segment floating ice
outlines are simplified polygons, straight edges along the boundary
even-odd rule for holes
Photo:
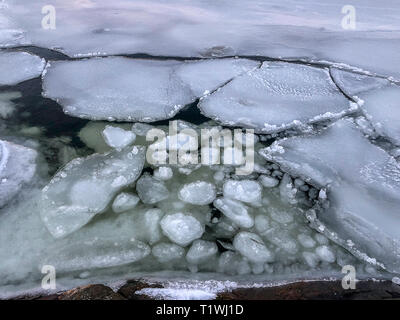
[[[327,70],[302,65],[285,63],[264,63],[260,68],[237,77],[216,92],[204,98],[199,105],[202,113],[226,125],[243,126],[253,128],[258,132],[271,133],[328,119],[338,118],[352,111],[357,108],[356,104],[351,104],[333,83]]]
[[[258,180],[262,185],[263,187],[270,188],[276,187],[279,183],[279,180],[265,175],[260,175]]]
[[[117,213],[123,212],[132,209],[138,204],[139,200],[140,200],[138,196],[125,192],[121,192],[123,193],[118,194],[114,201],[112,205],[112,210]]]
[[[185,249],[180,246],[177,245],[172,243],[160,243],[153,246],[152,250],[152,254],[156,257],[159,262],[164,263],[179,259],[183,257],[185,252]]]
[[[224,214],[228,218],[236,224],[241,227],[246,228],[250,228],[254,225],[254,221],[253,217],[249,214],[247,206],[240,202],[235,200],[223,197],[224,198],[219,198],[214,201],[214,206]]]
[[[343,30],[341,22],[343,17],[340,10],[349,2],[344,1],[316,3],[310,0],[303,1],[300,8],[293,5],[292,1],[275,0],[271,1],[257,0],[249,4],[239,0],[211,2],[179,0],[172,0],[167,3],[154,0],[141,2],[122,0],[110,3],[97,0],[76,2],[72,7],[67,0],[57,0],[54,4],[57,11],[56,28],[49,30],[42,27],[41,22],[44,17],[42,10],[49,2],[45,0],[32,1],[28,3],[24,0],[7,0],[5,6],[0,11],[1,28],[0,33],[0,47],[6,47],[30,44],[41,47],[55,48],[72,56],[86,56],[141,53],[159,56],[207,57],[240,55],[265,56],[280,58],[330,61],[350,65],[374,72],[400,77],[400,58],[398,54],[399,28],[398,18],[399,8],[396,1],[382,0],[378,3],[373,0],[358,1],[354,3],[357,13],[357,28],[353,30]]]
[[[154,170],[154,177],[160,180],[168,180],[172,178],[173,176],[173,172],[171,168],[167,167],[158,167],[158,168]]]
[[[144,147],[128,147],[120,152],[115,151],[105,154],[95,154],[85,158],[78,158],[73,160],[57,173],[49,183],[43,190],[42,194],[41,209],[41,214],[43,221],[52,235],[57,238],[65,236],[75,231],[90,221],[95,215],[104,211],[114,196],[119,190],[135,181],[141,173],[144,163]]]
[[[127,131],[121,128],[117,127],[110,126],[106,126],[103,132],[103,134],[105,141],[110,147],[118,149],[121,149],[131,144],[135,141],[136,137],[135,133],[131,132],[132,131]]]
[[[103,237],[99,237],[98,239],[88,242],[73,243],[62,248],[45,259],[45,264],[49,264],[55,267],[57,272],[84,270],[96,268],[103,268],[122,265],[138,261],[149,255],[151,251],[150,247],[146,244],[140,241],[133,239],[123,239],[119,241],[115,239],[104,239]]]
[[[36,151],[30,148],[15,144],[11,142],[0,140],[0,208],[3,206],[19,192],[23,186],[31,182],[37,170],[37,159],[38,155]]]
[[[180,189],[179,193],[179,197],[182,201],[196,205],[205,205],[209,204],[213,202],[216,196],[216,189],[214,185],[210,183],[203,181],[196,181],[185,185]]]
[[[359,96],[365,101],[361,108],[366,117],[372,124],[377,134],[385,137],[391,141],[394,145],[400,146],[400,87],[396,85],[390,85],[385,87],[364,93]]]
[[[206,262],[208,261],[217,254],[218,250],[216,243],[210,241],[200,240],[194,240],[186,256],[186,260],[187,260],[189,264],[194,264],[194,265]]]
[[[14,85],[23,81],[38,77],[40,76],[43,70],[45,65],[45,61],[39,57],[25,52],[0,52],[0,85]]]
[[[6,119],[10,117],[15,111],[15,106],[13,102],[10,100],[16,99],[21,97],[21,94],[18,92],[3,92],[5,93],[0,93],[0,118]]]
[[[181,213],[176,213],[174,214],[166,215],[161,221],[161,227],[164,234],[173,242],[181,246],[186,246],[196,239],[200,238],[204,232],[204,228],[198,220],[192,216]]]
[[[343,119],[330,126],[319,134],[302,137],[293,137],[274,142],[272,146],[260,151],[266,158],[279,163],[284,170],[309,182],[319,187],[327,187],[327,194],[330,204],[328,209],[321,210],[318,214],[318,221],[323,224],[317,227],[354,254],[368,262],[382,264],[390,271],[400,272],[400,235],[397,223],[400,204],[400,166],[397,161],[380,148],[370,143],[362,134],[351,120]]]
[[[143,203],[148,204],[153,204],[159,202],[168,198],[169,196],[169,192],[163,181],[161,181],[149,175],[144,175],[137,181],[136,188],[137,192],[139,196]]]
[[[43,95],[55,100],[63,106],[64,112],[73,116],[98,120],[118,120],[147,122],[171,118],[186,105],[194,101],[206,91],[212,91],[233,77],[255,66],[255,62],[243,59],[230,59],[224,60],[191,62],[144,60],[119,57],[109,57],[75,61],[61,61],[49,63],[43,81]],[[216,73],[215,68],[224,70],[224,72]],[[193,77],[187,77],[186,68]],[[218,63],[222,66],[217,68]]]
[[[345,71],[337,68],[330,68],[330,72],[335,82],[343,92],[352,97],[357,97],[359,94],[385,86],[389,84],[388,80],[367,75],[360,74],[352,72]]]
[[[262,195],[261,193],[262,189],[259,183],[255,181],[251,180],[227,180],[223,186],[223,194],[225,198],[229,198],[237,200],[248,203],[252,205],[260,205],[261,201]]]
[[[273,253],[266,247],[262,239],[256,234],[244,231],[240,231],[235,237],[233,241],[233,244],[236,250],[237,250],[245,257],[250,261],[254,263],[259,263],[272,262],[274,259]]]

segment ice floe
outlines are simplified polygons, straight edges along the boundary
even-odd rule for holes
[[[23,0],[6,0],[0,12],[1,29],[0,36],[0,47],[6,47],[27,44],[59,50],[71,56],[87,56],[140,53],[161,56],[208,57],[241,55],[266,56],[279,58],[327,61],[334,63],[340,63],[389,76],[400,76],[398,48],[399,34],[399,25],[397,17],[400,9],[395,1],[383,0],[378,3],[373,0],[356,1],[352,4],[357,10],[356,29],[343,28],[342,20],[347,16],[340,10],[349,3],[344,0],[323,2],[317,4],[311,0],[302,1],[301,7],[293,6],[292,1],[275,0],[266,2],[262,0],[253,1],[251,5],[238,0],[213,2],[173,0],[166,3],[155,0],[140,2],[124,0],[107,4],[98,0],[78,2],[71,6],[67,0],[57,0],[52,3],[56,9],[56,24],[54,29],[43,28],[41,21],[49,22],[49,11],[44,15],[41,10],[49,4],[44,0],[27,3]]]
[[[186,105],[191,103],[207,92],[211,92],[232,78],[255,67],[258,63],[244,59],[225,59],[213,61],[197,61],[185,62],[173,60],[165,61],[133,59],[122,57],[110,57],[106,58],[97,58],[75,61],[59,61],[48,63],[43,81],[43,95],[60,103],[67,114],[74,116],[96,120],[119,120],[147,122],[171,118]]]
[[[39,57],[25,52],[0,52],[0,67],[1,71],[0,76],[0,85],[14,85],[23,81],[38,77],[40,76],[45,66],[45,61]]]
[[[265,63],[260,68],[237,77],[217,91],[201,100],[199,107],[203,114],[216,120],[226,125],[254,128],[257,132],[271,133],[291,128],[300,128],[306,125],[320,121],[338,118],[357,109],[357,105],[349,101],[338,89],[331,79],[327,70],[298,64],[280,63]]]
[[[121,151],[115,151],[105,154],[95,154],[85,158],[77,158],[68,163],[63,169],[58,172],[43,190],[42,194],[41,209],[41,216],[49,231],[55,237],[63,237],[75,231],[90,221],[95,215],[104,211],[115,194],[124,187],[134,182],[139,176],[142,170],[144,163],[144,147],[129,147]]]
[[[315,222],[316,227],[359,257],[373,264],[383,266],[387,269],[395,272],[399,272],[400,251],[399,250],[400,236],[397,224],[400,202],[400,168],[399,163],[382,149],[374,145],[361,133],[352,120],[343,119],[330,126],[319,134],[301,137],[295,137],[279,140],[260,152],[268,159],[277,163],[286,171],[320,188],[326,187],[330,206],[317,210],[317,220],[313,220],[313,214],[309,214],[309,219]],[[325,249],[319,249],[319,256],[325,256]]]

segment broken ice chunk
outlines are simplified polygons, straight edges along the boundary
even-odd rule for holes
[[[161,220],[161,227],[164,234],[173,242],[179,245],[184,247],[191,243],[192,241],[201,237],[204,232],[204,227],[197,219],[192,216],[181,213],[176,213],[167,215]]]
[[[202,240],[194,240],[186,256],[186,260],[187,260],[189,264],[194,264],[194,265],[206,262],[214,256],[215,256],[218,251],[218,247],[217,246],[214,242]]]
[[[233,241],[233,244],[236,250],[239,252],[250,261],[254,263],[259,263],[272,262],[274,259],[273,253],[266,247],[262,239],[256,234],[244,231],[240,231],[235,237]]]
[[[177,245],[172,243],[159,243],[152,248],[152,253],[156,258],[159,262],[164,263],[169,262],[173,260],[177,260],[184,256],[184,252],[185,254],[185,249],[180,246]]]
[[[0,85],[14,85],[23,81],[38,77],[40,76],[44,68],[45,64],[45,60],[37,56],[30,54],[26,52],[0,52]]]
[[[290,204],[295,204],[297,203],[296,196],[297,190],[294,186],[292,180],[288,174],[284,174],[279,186],[280,195],[283,202]]]
[[[366,261],[385,268],[393,272],[400,272],[400,234],[397,222],[399,217],[400,197],[400,165],[396,160],[382,149],[371,143],[358,129],[353,121],[348,119],[342,119],[328,127],[319,134],[302,137],[293,137],[274,142],[271,146],[260,151],[266,158],[277,163],[286,171],[320,188],[326,188],[330,204],[329,208],[319,211],[316,219],[309,217],[315,222],[317,227],[332,239],[349,250],[353,254]]]
[[[169,196],[169,192],[163,181],[161,181],[147,174],[141,177],[137,182],[136,187],[137,192],[142,202],[146,204],[153,204],[159,202],[168,198]]]
[[[229,198],[237,200],[248,203],[252,205],[260,205],[261,201],[262,193],[261,195],[262,189],[259,183],[255,181],[251,180],[238,180],[240,181],[233,180],[229,180],[224,183],[223,188],[223,193],[225,198]]]
[[[160,167],[154,170],[154,177],[160,180],[168,180],[172,178],[173,176],[173,172],[171,168],[169,167]]]
[[[244,228],[249,228],[253,227],[254,223],[254,219],[248,212],[248,207],[242,203],[238,201],[223,197],[215,200],[213,204],[219,210],[228,218],[234,222],[237,225]]]
[[[134,228],[135,232],[135,237],[139,240],[149,243],[151,245],[161,240],[160,221],[164,215],[163,211],[157,208],[153,208],[147,210],[143,212],[139,212],[134,218],[135,224]]]
[[[38,155],[36,151],[30,148],[18,145],[8,141],[0,140],[0,208],[3,206],[19,192],[23,186],[31,182],[36,172],[37,166],[37,159]]]
[[[238,125],[253,128],[258,132],[271,133],[294,127],[300,127],[315,122],[340,117],[355,110],[357,106],[349,102],[332,81],[327,70],[303,65],[287,63],[264,63],[262,67],[237,77],[212,95],[206,97],[200,102],[199,106],[203,114],[227,125]]]
[[[45,264],[49,264],[55,267],[58,272],[66,272],[91,269],[96,268],[104,268],[122,265],[138,261],[149,255],[151,251],[150,247],[146,244],[140,241],[133,239],[109,239],[100,237],[92,241],[85,241],[77,243],[67,244],[66,246],[59,248],[50,256],[45,259]]]
[[[184,185],[180,190],[178,194],[180,200],[189,203],[196,205],[205,205],[209,204],[213,202],[216,196],[216,190],[214,185],[210,183],[203,181],[196,181],[191,183]]]
[[[133,59],[122,57],[108,57],[74,61],[57,61],[48,65],[43,81],[43,95],[57,101],[63,106],[64,112],[74,116],[96,120],[118,120],[147,122],[171,118],[186,105],[192,103],[207,90],[212,91],[236,75],[254,67],[257,63],[243,59],[238,60],[232,59],[227,60],[184,62],[172,60],[165,61]],[[216,65],[222,65],[218,68],[222,72],[215,72]]]
[[[267,188],[271,188],[275,187],[279,184],[279,180],[275,178],[270,177],[265,175],[260,175],[258,180],[262,185],[263,186]]]
[[[108,125],[109,126],[106,126],[102,133],[105,141],[110,147],[115,148],[120,150],[121,149],[131,144],[135,141],[136,137],[135,133],[131,132],[132,131],[127,131],[121,128]]]
[[[115,151],[105,154],[95,154],[85,158],[79,158],[75,159],[70,162],[54,176],[47,186],[43,189],[40,203],[42,219],[51,234],[56,238],[63,237],[75,231],[90,221],[95,215],[104,211],[117,192],[122,188],[134,182],[140,174],[144,165],[145,155],[144,147],[128,147],[121,151]]]
[[[236,252],[229,251],[225,251],[220,255],[218,263],[218,271],[233,275],[237,274],[242,275],[248,274],[252,271],[249,263],[246,258],[245,258]]]
[[[135,207],[139,201],[140,200],[138,196],[129,193],[123,192],[118,195],[115,199],[112,205],[112,207],[113,211],[117,213],[124,212],[131,209]]]

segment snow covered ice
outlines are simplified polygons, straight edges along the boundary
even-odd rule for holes
[[[204,98],[199,105],[203,114],[227,125],[238,125],[253,128],[258,132],[271,133],[294,127],[300,127],[314,122],[341,117],[357,108],[356,104],[352,104],[338,89],[332,81],[327,70],[295,64],[281,63],[272,63],[264,62],[260,68],[237,77],[216,92]]]
[[[142,121],[146,122],[171,118],[180,110],[200,97],[206,92],[211,92],[232,78],[257,66],[256,62],[243,59],[228,59],[212,61],[184,62],[170,60],[164,61],[133,59],[122,57],[108,57],[74,61],[62,61],[52,62],[47,66],[44,76],[43,95],[55,100],[63,106],[65,112],[71,115],[96,120],[115,120]]]
[[[14,85],[20,82],[34,78],[39,77],[42,73],[45,66],[45,61],[39,57],[25,52],[0,52],[0,85]]]

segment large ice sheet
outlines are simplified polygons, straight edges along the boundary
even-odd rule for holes
[[[272,146],[262,150],[261,154],[270,160],[279,163],[282,168],[295,176],[299,176],[319,187],[327,187],[330,207],[318,213],[318,219],[324,226],[320,230],[324,230],[340,243],[345,246],[353,253],[370,262],[381,264],[390,271],[400,272],[400,232],[398,227],[400,202],[400,166],[398,162],[383,150],[369,142],[362,134],[351,120],[342,119],[331,126],[320,134],[302,137],[293,137],[274,142]]]
[[[34,78],[39,77],[43,70],[45,65],[45,61],[39,57],[25,52],[0,52],[0,85],[14,85],[20,82]]]
[[[376,132],[376,133],[389,139],[394,145],[400,146],[400,87],[396,85],[388,85],[388,86],[361,94],[359,95],[364,102],[361,108],[366,117],[372,124]]]
[[[11,142],[0,140],[0,208],[3,206],[20,191],[23,186],[32,181],[37,168],[37,159],[38,155],[36,151],[30,148],[15,144]]]
[[[49,12],[42,13],[42,8],[49,3],[45,0],[30,1],[20,0],[5,0],[5,6],[0,11],[0,22],[3,28],[0,33],[0,46],[10,46],[22,43],[31,43],[38,46],[58,49],[70,55],[99,55],[129,53],[147,53],[155,55],[185,56],[242,55],[261,55],[275,57],[315,59],[344,63],[382,74],[400,76],[400,57],[397,53],[399,48],[399,3],[394,0],[383,0],[378,3],[373,0],[356,0],[351,2],[356,11],[356,28],[352,30],[342,28],[342,21],[345,17],[341,9],[350,3],[346,0],[331,0],[320,2],[312,0],[304,0],[300,3],[291,0],[253,1],[249,3],[238,0],[213,1],[209,0],[174,0],[166,2],[161,0],[135,1],[121,0],[109,2],[98,0],[71,2],[67,0],[55,0],[51,2],[56,10],[56,29],[47,29],[42,27],[41,22]]]
[[[74,116],[98,120],[154,121],[171,118],[186,105],[194,101],[204,93],[214,90],[235,76],[255,67],[258,63],[244,59],[226,59],[206,61],[191,62],[144,60],[119,57],[111,57],[107,58],[96,58],[78,61],[71,61],[53,62],[47,67],[43,83],[43,95],[53,99],[62,105],[66,113]]]
[[[139,176],[144,165],[145,157],[145,152],[143,147],[137,147],[135,146],[126,148],[121,151],[114,151],[104,154],[94,154],[86,158],[77,158],[68,163],[64,168],[59,171],[42,191],[42,197],[40,205],[42,219],[51,234],[56,238],[63,237],[79,229],[91,220],[95,215],[104,211],[118,191],[134,182]]]
[[[319,121],[340,117],[357,108],[355,104],[350,102],[338,89],[332,81],[327,70],[297,64],[285,63],[264,63],[261,68],[254,70],[236,78],[211,95],[207,96],[200,102],[199,106],[203,114],[227,125],[240,125],[252,128],[259,132],[270,133],[294,127],[298,127]]]

